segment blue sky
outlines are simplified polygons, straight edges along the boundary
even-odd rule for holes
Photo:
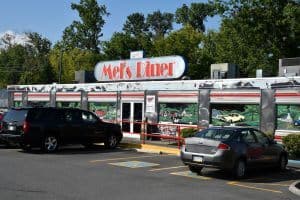
[[[0,33],[10,30],[17,33],[21,33],[30,31],[39,33],[51,40],[53,43],[61,39],[62,33],[65,28],[71,24],[73,20],[79,20],[77,12],[72,10],[70,6],[72,2],[78,3],[80,0],[1,0],[0,15]],[[112,14],[106,18],[105,17],[106,23],[103,28],[103,36],[102,40],[108,40],[114,32],[122,30],[123,25],[126,20],[127,16],[135,12],[140,12],[146,15],[155,11],[159,10],[162,12],[168,12],[175,13],[176,9],[182,6],[184,3],[188,5],[193,2],[208,2],[205,0],[98,0],[98,3],[106,5],[108,12]],[[214,18],[209,18],[206,23],[207,29],[218,29],[220,22],[220,18],[216,17]],[[173,27],[178,28],[178,24]]]

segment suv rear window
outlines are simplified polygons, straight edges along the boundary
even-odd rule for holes
[[[205,139],[218,140],[222,141],[230,139],[234,134],[234,131],[232,130],[216,129],[205,129],[196,134],[196,137],[205,138]]]
[[[22,122],[25,120],[28,110],[23,109],[19,110],[17,110],[11,109],[13,110],[9,110],[5,115],[3,119],[3,121],[10,122],[24,123]]]

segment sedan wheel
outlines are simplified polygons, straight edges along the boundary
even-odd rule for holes
[[[246,164],[244,160],[238,160],[234,169],[234,174],[236,178],[243,178],[245,176],[246,170]]]
[[[110,134],[107,138],[106,142],[105,143],[105,147],[109,149],[117,148],[116,147],[118,143],[118,140],[115,134]]]
[[[43,150],[46,150],[44,151],[51,153],[49,152],[53,152],[57,150],[58,146],[58,140],[56,136],[46,136],[44,140]]]
[[[203,169],[203,167],[190,165],[188,166],[191,172],[195,173],[200,174],[202,169]]]
[[[286,168],[287,163],[287,159],[285,155],[281,155],[279,161],[279,166],[278,167],[280,171],[284,171]]]

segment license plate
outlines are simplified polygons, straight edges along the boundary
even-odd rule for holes
[[[15,131],[16,129],[16,127],[14,126],[8,126],[8,130],[11,131]]]
[[[193,160],[194,162],[198,162],[202,163],[203,161],[203,157],[199,156],[193,156]]]

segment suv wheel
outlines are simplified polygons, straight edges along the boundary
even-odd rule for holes
[[[235,164],[235,166],[233,170],[233,173],[234,177],[240,179],[240,178],[244,178],[246,173],[246,163],[243,159],[239,159]]]
[[[109,134],[105,142],[105,147],[109,149],[113,149],[116,148],[116,147],[118,143],[118,139],[116,135],[114,134]]]
[[[50,153],[56,151],[58,148],[58,140],[56,136],[52,135],[48,135],[47,137],[46,135],[44,141],[43,146],[43,150],[46,152]]]
[[[191,172],[195,173],[200,174],[202,169],[204,168],[199,166],[188,165],[189,168]]]

